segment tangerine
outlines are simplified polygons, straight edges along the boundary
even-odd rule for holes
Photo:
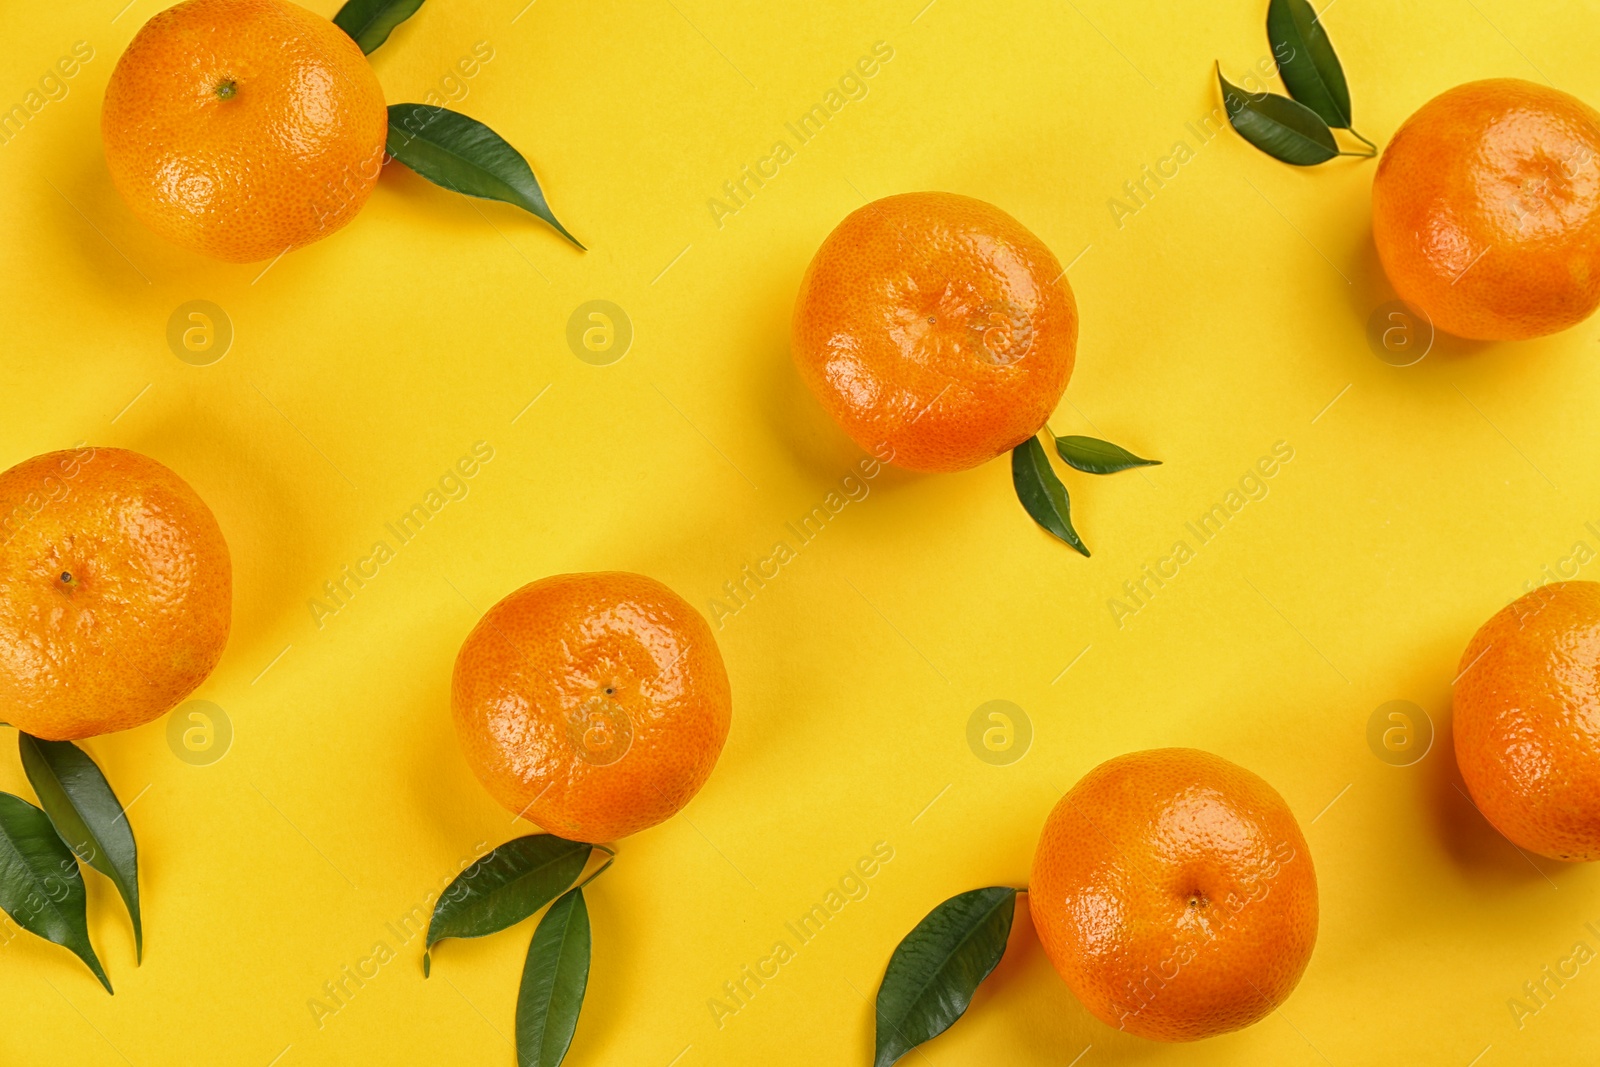
[[[468,635],[456,659],[452,685],[453,718],[469,765],[490,794],[507,809],[560,836],[593,843],[613,841],[662,822],[685,806],[709,777],[728,734],[731,710],[728,676],[708,623],[694,608],[661,583],[636,573],[603,572],[549,577],[522,587],[493,606]]]
[[[356,42],[329,20],[286,0],[186,0],[153,16],[137,33],[114,68],[105,93],[101,124],[105,155],[115,187],[137,217],[161,236],[190,250],[239,264],[271,258],[324,237],[346,225],[368,200],[378,179],[389,129],[383,88]]]
[[[1516,79],[1495,79],[1458,85],[1425,104],[1397,131],[1380,160],[1373,186],[1373,232],[1379,256],[1398,295],[1448,333],[1475,340],[1525,340],[1565,330],[1589,317],[1600,305],[1600,114],[1579,99],[1556,89]]]
[[[1560,861],[1600,860],[1600,583],[1577,581],[1545,585],[1503,608],[1479,629],[1463,652],[1453,698],[1454,748],[1459,769],[1475,804],[1492,825],[1517,846]]]
[[[1319,926],[1317,884],[1308,847],[1288,806],[1266,780],[1206,751],[1179,748],[1138,752],[1110,759],[1089,772],[1058,802],[1046,821],[1034,858],[1028,896],[1033,922],[1050,959],[1073,993],[1101,1021],[1138,1036],[1161,1041],[1193,1041],[1254,1024],[1278,1006],[1296,986],[1310,958]]]
[[[824,241],[804,274],[792,319],[792,353],[800,374],[824,408],[860,447],[905,469],[949,473],[974,467],[1008,451],[1035,435],[1054,411],[1073,371],[1078,328],[1078,310],[1064,271],[1047,246],[1011,216],[984,201],[948,193],[924,192],[885,197],[853,212]]]
[[[229,549],[212,511],[182,478],[150,457],[120,449],[89,447],[40,455],[0,473],[0,720],[48,741],[81,739],[145,724],[176,706],[209,675],[221,657],[231,626],[232,576]]]

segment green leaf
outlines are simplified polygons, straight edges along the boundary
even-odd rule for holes
[[[22,766],[58,836],[80,859],[112,881],[129,912],[136,940],[136,958],[142,962],[142,925],[137,874],[137,850],[129,821],[111,787],[90,756],[70,742],[41,740],[19,731],[19,746]]]
[[[591,936],[587,910],[580,886],[563,895],[550,908],[537,927],[527,955],[516,1008],[516,1041],[519,1067],[557,1067],[564,1058],[572,1040],[586,988],[590,964]]]
[[[1140,458],[1117,445],[1091,437],[1074,435],[1054,438],[1057,451],[1063,461],[1075,469],[1092,474],[1111,474],[1138,467],[1160,465],[1161,461]]]
[[[536,834],[516,839],[491,851],[457,877],[439,898],[430,922],[424,956],[424,975],[431,970],[430,950],[443,938],[472,938],[490,935],[526,919],[567,889],[582,872],[594,848],[590,844],[570,841],[548,834]]]
[[[407,103],[390,105],[387,150],[390,156],[430,181],[460,193],[514,204],[544,220],[580,249],[584,247],[555,218],[527,161],[517,150],[482,123],[448,109],[420,104]]]
[[[86,915],[86,890],[73,853],[61,839],[46,813],[16,795],[0,792],[0,905],[19,926],[75,953],[109,992],[113,991],[89,939]]]
[[[354,39],[364,54],[370,54],[383,44],[398,25],[413,15],[420,7],[424,0],[348,0],[331,20]]]
[[[910,1050],[944,1032],[966,1011],[976,990],[1002,959],[1011,929],[1018,890],[1010,887],[990,887],[959,894],[936,907],[899,943],[890,960],[877,996],[875,1067],[890,1067]]]
[[[1218,68],[1218,77],[1230,123],[1252,145],[1276,159],[1297,166],[1313,166],[1335,158],[1341,153],[1330,128],[1314,111],[1286,97],[1266,93],[1250,94],[1228,82]]]
[[[1045,450],[1036,436],[1015,448],[1012,453],[1012,475],[1016,493],[1028,514],[1043,528],[1087,557],[1091,554],[1072,526],[1070,519],[1070,503],[1065,487],[1052,468]]]
[[[1339,60],[1311,4],[1304,0],[1271,0],[1267,17],[1267,32],[1282,80],[1293,98],[1317,114],[1330,127],[1348,129],[1351,125],[1351,100],[1347,82]]]

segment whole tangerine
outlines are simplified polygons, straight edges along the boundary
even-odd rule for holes
[[[137,217],[157,233],[180,246],[224,261],[244,263],[272,258],[331,234],[348,223],[368,200],[380,175],[389,119],[381,85],[357,43],[329,20],[286,0],[186,0],[153,16],[137,33],[115,66],[106,90],[101,119],[105,155],[115,187]]]
[[[145,724],[175,707],[209,675],[222,655],[231,627],[232,577],[229,549],[211,509],[180,476],[149,457],[122,449],[86,447],[36,456],[0,474],[0,721],[48,741],[81,739]]]
[[[1099,1020],[1132,1034],[1157,1041],[1193,1041],[1254,1024],[1283,1002],[1298,982],[1311,956],[1319,926],[1317,885],[1309,849],[1291,812],[1279,794],[1261,777],[1218,756],[1191,749],[1160,749],[1117,756],[1092,770],[1059,801],[1046,821],[1034,858],[1028,896],[1033,922],[1050,959],[1073,993]]]
[[[1523,596],[1494,615],[1476,632],[1463,654],[1453,695],[1454,748],[1459,769],[1475,804],[1492,825],[1516,845],[1549,858],[1566,861],[1600,860],[1600,583],[1575,581],[1550,584]]]
[[[804,274],[792,319],[791,350],[800,375],[831,417],[864,449],[903,468],[930,473],[969,469],[1007,452],[1036,434],[1055,410],[1074,367],[1079,311],[1061,265],[1043,242],[1011,216],[987,202],[944,192],[919,192],[887,197],[852,212],[824,241]]]
[[[1459,85],[1428,102],[1401,126],[1382,156],[1373,185],[1373,229],[1377,252],[1398,295],[1448,333],[1475,340],[1522,340],[1552,334],[1584,321],[1600,306],[1600,114],[1576,97],[1549,87],[1514,79],[1495,79]]]
[[[551,576],[517,589],[491,608],[468,635],[457,657],[452,683],[452,709],[457,732],[469,765],[490,794],[507,809],[564,838],[595,843],[611,842],[662,822],[685,806],[710,776],[730,728],[731,698],[727,672],[707,621],[691,606],[659,581],[633,573],[604,572]]]

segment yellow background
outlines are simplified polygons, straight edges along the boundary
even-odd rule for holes
[[[144,450],[182,473],[214,508],[234,550],[236,625],[222,665],[195,695],[223,707],[237,734],[221,762],[195,767],[175,757],[163,723],[87,743],[130,808],[140,847],[148,948],[142,967],[110,883],[91,874],[91,928],[118,993],[108,998],[66,951],[22,935],[0,946],[0,1061],[33,1064],[509,1064],[517,978],[532,926],[442,948],[425,983],[419,946],[388,931],[478,850],[526,832],[482,792],[461,758],[446,709],[450,664],[479,613],[518,585],[555,572],[617,568],[654,574],[702,608],[833,488],[860,457],[803,391],[787,357],[787,317],[802,269],[827,231],[864,200],[911,189],[949,189],[1001,204],[1069,261],[1083,322],[1078,367],[1053,427],[1105,436],[1167,464],[1114,478],[1068,477],[1090,561],[1049,540],[1020,511],[1004,460],[955,477],[885,472],[717,633],[736,695],[733,732],[712,780],[680,817],[632,839],[588,894],[596,944],[590,986],[569,1064],[868,1064],[872,997],[894,943],[937,902],[966,887],[1026,881],[1035,835],[1058,794],[1103,758],[1148,746],[1198,745],[1253,768],[1279,787],[1307,831],[1323,891],[1320,944],[1283,1011],[1247,1031],[1194,1046],[1159,1046],[1114,1033],[1077,1007],[1020,921],[1010,953],[964,1020],[907,1062],[931,1064],[1574,1064],[1594,1061],[1600,972],[1592,963],[1519,1027],[1506,1002],[1600,925],[1597,871],[1522,858],[1470,810],[1452,784],[1447,705],[1458,656],[1475,627],[1583,543],[1600,550],[1597,321],[1533,344],[1438,347],[1416,367],[1387,367],[1367,347],[1367,316],[1390,297],[1369,238],[1370,161],[1294,171],[1223,135],[1201,147],[1187,126],[1216,107],[1214,59],[1238,82],[1267,51],[1261,1],[1132,5],[1096,0],[779,5],[681,0],[432,0],[373,57],[390,100],[420,100],[482,41],[494,50],[456,104],[524,150],[584,255],[514,208],[455,197],[392,165],[352,226],[270,267],[207,263],[144,232],[112,191],[98,141],[98,102],[117,55],[160,0],[9,4],[0,104],[16,102],[80,39],[95,56],[0,152],[5,357],[0,362],[0,462],[87,441]],[[1475,77],[1525,76],[1600,102],[1592,7],[1578,0],[1342,0],[1327,19],[1353,86],[1357,126],[1380,143],[1431,95]],[[307,604],[479,440],[495,458],[355,599],[318,629]],[[1107,605],[1280,440],[1295,458],[1137,614],[1118,625]],[[719,1028],[707,1004],[880,841],[894,856],[814,940]],[[1365,741],[1373,709],[1398,698],[1424,707],[1440,734],[1417,766],[1387,766]],[[626,358],[607,367],[581,363],[564,341],[568,315],[593,298],[624,307],[636,334]],[[220,363],[191,367],[167,349],[167,317],[194,298],[225,308],[237,336]],[[967,747],[968,716],[992,698],[1018,703],[1035,731],[1024,759],[993,767]],[[894,56],[809,145],[784,132],[880,40]],[[796,157],[720,226],[707,202],[782,137]],[[1107,202],[1183,139],[1195,156],[1120,228]],[[307,1003],[382,941],[399,955],[319,1026]],[[14,757],[4,757],[0,787],[31,796]]]

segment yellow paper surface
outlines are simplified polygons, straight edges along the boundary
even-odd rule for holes
[[[1281,1011],[1248,1031],[1188,1047],[1142,1043],[1089,1018],[1055,976],[1023,920],[1004,963],[957,1026],[907,1061],[930,1064],[1580,1064],[1594,1061],[1600,977],[1571,961],[1576,943],[1600,951],[1598,873],[1521,856],[1472,812],[1452,784],[1447,705],[1459,654],[1476,626],[1552,568],[1599,578],[1600,521],[1598,322],[1532,344],[1469,346],[1443,340],[1415,367],[1386,366],[1368,348],[1368,316],[1391,298],[1369,238],[1370,161],[1292,170],[1203,125],[1218,105],[1213,60],[1238,83],[1268,54],[1261,3],[1129,5],[1103,0],[776,5],[680,0],[432,0],[372,58],[390,101],[439,99],[486,122],[525,152],[584,255],[514,208],[453,196],[392,165],[352,226],[270,266],[207,263],[145,232],[112,190],[99,144],[99,99],[117,57],[156,1],[11,4],[1,48],[0,104],[41,102],[0,146],[5,357],[0,362],[0,466],[82,441],[143,450],[182,473],[214,508],[234,552],[236,625],[222,665],[197,693],[232,724],[227,755],[204,766],[180,758],[165,721],[86,743],[129,807],[139,841],[148,946],[142,967],[110,883],[90,874],[90,925],[118,994],[109,998],[65,951],[10,929],[0,952],[0,1060],[11,1064],[512,1064],[513,1009],[531,922],[492,938],[442,945],[427,982],[405,922],[476,852],[526,832],[482,792],[460,755],[447,711],[450,664],[480,612],[522,583],[563,570],[628,569],[656,575],[717,620],[736,700],[732,733],[713,778],[681,816],[621,844],[617,864],[588,890],[596,948],[570,1065],[868,1064],[872,998],[893,945],[937,902],[967,887],[1026,883],[1035,835],[1058,794],[1103,758],[1149,746],[1198,745],[1253,768],[1280,789],[1306,830],[1323,892],[1320,940],[1303,982]],[[1089,561],[1040,534],[1016,504],[1005,460],[956,476],[851,478],[861,457],[803,390],[788,359],[788,312],[808,256],[864,200],[915,189],[946,189],[996,202],[1042,236],[1069,269],[1083,318],[1078,367],[1053,428],[1107,437],[1166,465],[1107,478],[1067,475]],[[1343,0],[1326,18],[1352,84],[1358,128],[1380,143],[1436,92],[1477,77],[1524,76],[1600,101],[1592,9],[1579,2]],[[1397,699],[1420,707],[1438,736],[1415,766],[1387,765],[1366,741],[1373,712]],[[169,318],[197,299],[222,309],[233,335],[223,359],[193,366],[168,347]],[[569,317],[597,299],[623,310],[633,337],[621,360],[586,363],[567,342]],[[984,762],[967,740],[973,712],[994,699],[1020,707],[1032,740],[1015,763]],[[493,457],[403,546],[385,530],[476,446]],[[844,503],[775,578],[725,593],[832,492]],[[808,942],[788,930],[875,850],[890,855]],[[382,540],[395,552],[335,613],[310,605]],[[1187,526],[1238,489],[1243,504],[1203,543]],[[789,127],[836,90],[840,104],[803,142]],[[1159,587],[1144,572],[1182,540],[1193,554]],[[68,81],[40,81],[80,40],[93,54]],[[743,977],[782,941],[793,955],[759,986]],[[3,757],[0,787],[31,797],[15,757]],[[1246,478],[1277,447],[1273,477]],[[878,50],[871,78],[845,78]]]

